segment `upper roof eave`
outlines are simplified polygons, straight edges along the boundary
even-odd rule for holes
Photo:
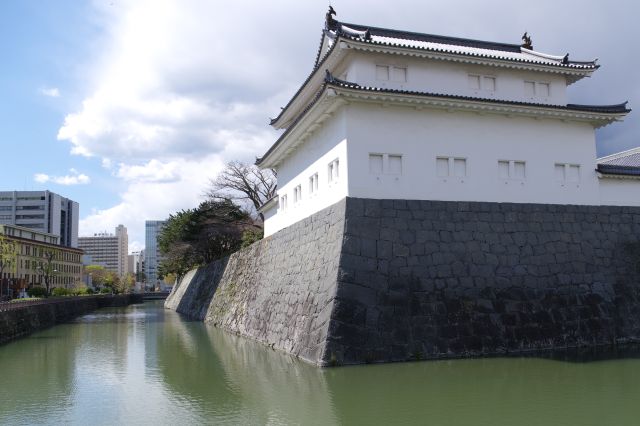
[[[333,33],[327,29],[323,29],[314,67],[301,86],[282,109],[276,118],[270,119],[270,125],[279,129],[285,127],[283,118],[287,115],[289,109],[304,91],[306,87],[313,78],[323,67],[341,39],[357,45],[385,47],[391,49],[406,49],[416,51],[431,52],[443,55],[445,60],[447,56],[473,58],[482,61],[498,61],[508,63],[519,64],[526,68],[531,67],[538,69],[552,70],[559,73],[565,73],[571,76],[571,83],[597,70],[601,66],[592,61],[581,62],[577,61],[570,61],[566,63],[550,63],[541,61],[513,58],[506,58],[496,55],[476,54],[468,52],[460,52],[444,49],[435,49],[374,41],[353,36],[337,31]],[[392,34],[399,38],[422,40],[436,41],[441,43],[515,53],[520,53],[523,49],[520,45],[476,40],[410,32],[374,27],[367,27],[356,24],[343,24],[338,22],[337,25],[343,25],[362,31],[366,30],[381,34]],[[333,43],[327,52],[322,56],[322,49],[327,37],[332,38]],[[540,53],[524,49],[529,52]],[[539,54],[549,57],[550,55]]]
[[[566,63],[557,62],[556,63],[539,60],[519,58],[510,58],[497,55],[458,51],[451,49],[414,46],[406,44],[384,42],[372,40],[367,40],[354,36],[339,34],[342,39],[373,46],[378,46],[392,48],[400,48],[418,51],[426,51],[464,57],[495,60],[505,62],[525,64],[552,69],[557,69],[557,72],[572,73],[589,74],[601,67],[593,61],[570,61]],[[542,58],[544,56],[538,52],[533,52]]]

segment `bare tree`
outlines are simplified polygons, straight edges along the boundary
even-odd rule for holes
[[[256,211],[265,203],[276,195],[277,184],[276,173],[270,169],[261,169],[254,165],[238,161],[232,161],[227,164],[222,172],[214,179],[210,180],[210,188],[206,191],[206,195],[213,200],[238,200],[249,203]],[[264,222],[264,215],[258,212],[260,219]]]
[[[51,280],[58,271],[57,270],[53,261],[58,253],[59,252],[51,250],[43,253],[44,259],[45,257],[45,262],[41,262],[38,268],[39,273],[44,277],[45,284],[47,295],[51,295]]]

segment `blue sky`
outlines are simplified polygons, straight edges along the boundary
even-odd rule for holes
[[[0,90],[3,100],[0,104],[0,137],[2,141],[2,156],[10,160],[2,164],[2,189],[39,190],[45,186],[70,198],[83,201],[83,207],[88,204],[97,208],[107,208],[118,194],[118,188],[113,183],[109,184],[109,173],[96,166],[100,164],[100,159],[69,155],[68,144],[57,140],[56,136],[66,114],[81,101],[82,90],[89,82],[82,72],[82,66],[92,53],[92,44],[86,41],[100,39],[101,28],[92,16],[94,12],[89,3],[80,1],[61,0],[55,2],[56,7],[46,7],[43,1],[8,1],[0,3],[0,50],[8,60],[2,68]],[[34,180],[34,174],[68,175],[70,169],[76,169],[81,173],[91,171],[91,185],[44,185]],[[44,95],[46,91],[56,89],[60,94],[56,97]]]
[[[279,0],[269,2],[243,1],[221,3],[209,0],[5,0],[0,3],[0,52],[2,56],[0,80],[0,154],[3,159],[0,175],[3,190],[48,189],[80,202],[81,236],[115,228],[120,222],[129,228],[131,250],[143,247],[144,219],[162,219],[171,213],[200,203],[209,179],[214,177],[227,160],[251,160],[263,154],[278,135],[268,125],[268,118],[276,115],[312,69],[327,5],[326,1],[299,2]],[[553,54],[571,53],[571,59],[598,59],[602,67],[591,79],[585,79],[570,87],[569,98],[573,103],[608,104],[629,100],[631,108],[640,108],[640,57],[636,54],[640,30],[636,22],[638,7],[633,1],[562,1],[515,2],[452,0],[447,2],[377,1],[333,0],[340,21],[471,38],[517,43],[525,29],[532,35],[536,50]],[[639,145],[640,120],[634,112],[623,122],[598,130],[598,149],[601,155]]]

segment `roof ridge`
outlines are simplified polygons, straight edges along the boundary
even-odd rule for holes
[[[354,29],[358,31],[364,31],[368,30],[374,35],[385,36],[384,33],[392,34],[401,39],[410,39],[410,37],[415,40],[428,41],[438,43],[434,40],[451,41],[455,41],[457,45],[471,47],[485,48],[491,50],[497,50],[510,51],[516,53],[520,53],[521,45],[508,43],[488,41],[475,39],[447,36],[432,34],[409,31],[392,29],[380,27],[367,26],[359,24],[347,23],[336,21],[338,26],[343,25]],[[453,44],[451,43],[442,43],[445,44]]]
[[[371,36],[394,38],[403,40],[423,42],[480,49],[512,53],[523,53],[553,61],[550,57],[555,57],[555,55],[551,55],[528,48],[523,45],[466,38],[439,35],[376,27],[367,26],[359,24],[344,23],[333,19],[333,23],[324,30],[335,31],[338,36],[342,36],[349,39],[358,39],[372,44],[389,45],[397,45],[399,44],[372,40]],[[558,63],[554,65],[572,68],[571,65],[578,66],[591,67],[595,69],[599,67],[596,63],[598,59],[591,61],[577,61],[569,60],[569,53],[557,59]],[[350,33],[354,31],[360,32],[367,35],[363,39]],[[537,61],[520,60],[524,62],[535,62]],[[437,51],[441,49],[426,49]],[[478,56],[492,56],[487,54]],[[347,30],[342,29],[347,26]]]

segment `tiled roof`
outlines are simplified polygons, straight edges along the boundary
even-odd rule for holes
[[[568,70],[588,72],[600,67],[593,61],[581,62],[568,60],[568,56],[552,56],[525,49],[521,45],[477,40],[420,33],[345,23],[333,19],[323,32],[312,71],[286,105],[279,113],[277,117],[270,120],[271,125],[275,124],[294,101],[314,75],[321,69],[325,61],[336,45],[336,39],[340,37],[349,40],[362,42],[381,46],[407,48],[445,54],[452,54],[491,60],[495,59],[526,64],[548,66],[564,68]],[[327,51],[323,53],[323,47],[325,43],[325,35],[334,40]]]
[[[501,43],[420,33],[373,27],[356,24],[342,23],[335,20],[329,30],[338,36],[371,44],[393,47],[400,47],[469,56],[544,65],[587,70],[599,68],[594,61],[570,61],[567,56],[555,56],[539,53],[516,44]]]
[[[327,83],[341,87],[360,90],[369,92],[392,93],[396,94],[417,95],[422,96],[456,100],[476,101],[507,105],[547,108],[561,110],[583,112],[610,113],[615,114],[631,112],[626,106],[628,102],[612,105],[583,105],[577,104],[557,105],[504,100],[456,95],[402,90],[383,88],[362,86],[358,84],[344,81],[336,78],[328,74],[325,80]]]
[[[631,150],[615,154],[599,159],[597,167],[598,171],[604,174],[626,175],[635,176],[640,176],[640,148],[636,148]]]

